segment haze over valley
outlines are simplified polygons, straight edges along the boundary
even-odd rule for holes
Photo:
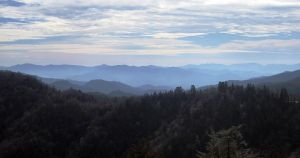
[[[151,66],[137,66],[119,65],[111,66],[107,65],[91,66],[93,67],[74,65],[46,65],[22,64],[8,67],[2,67],[3,70],[7,70],[35,75],[40,77],[47,78],[70,80],[85,82],[92,80],[96,80],[100,79],[110,81],[116,81],[136,87],[147,85],[160,86],[164,86],[172,88],[179,86],[186,88],[188,88],[192,85],[201,86],[216,84],[220,81],[235,80],[244,80],[257,77],[268,76],[284,72],[285,71],[294,71],[300,69],[300,64],[291,65],[277,64],[270,65],[252,64],[237,64],[231,65],[211,64],[188,65],[177,67],[165,67],[149,65]]]

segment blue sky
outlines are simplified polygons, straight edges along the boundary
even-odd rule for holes
[[[189,64],[214,63],[230,64],[239,63],[284,64],[300,63],[300,0],[294,0],[210,0],[109,0],[46,0],[0,0],[0,65],[10,65],[24,63],[47,64],[69,64],[92,65],[105,64],[156,65],[173,66]]]

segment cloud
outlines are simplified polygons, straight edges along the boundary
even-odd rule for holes
[[[276,40],[273,39],[269,40],[249,41],[236,41],[229,43],[224,44],[218,47],[221,49],[232,49],[250,51],[256,52],[275,53],[289,54],[288,53],[300,54],[300,39],[280,40]]]
[[[152,38],[165,38],[169,39],[167,38],[174,39],[188,37],[194,36],[198,36],[205,35],[205,33],[157,33],[153,35],[150,35],[154,37]]]
[[[217,54],[237,52],[269,52],[273,51],[280,52],[290,52],[297,53],[299,41],[300,23],[300,2],[296,0],[247,0],[243,1],[237,0],[163,0],[113,0],[109,1],[99,0],[63,0],[59,1],[53,0],[29,0],[7,1],[0,3],[0,58],[4,52],[33,52],[38,53],[42,52],[68,54],[68,53],[81,54],[138,55],[167,55],[190,54]],[[12,5],[16,3],[23,5]]]
[[[1,0],[0,2],[0,6],[3,5],[4,6],[8,6],[19,7],[24,5],[26,4],[18,1],[12,0]]]

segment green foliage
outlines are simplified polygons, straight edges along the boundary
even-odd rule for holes
[[[206,148],[207,152],[206,153],[200,152],[198,153],[198,157],[201,158],[256,158],[258,154],[256,154],[248,148],[246,143],[244,140],[242,135],[239,130],[241,126],[234,126],[226,130],[222,130],[218,132],[216,132],[212,131],[209,135],[210,140],[207,144]]]

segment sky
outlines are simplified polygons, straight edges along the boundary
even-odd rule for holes
[[[5,66],[24,63],[45,64],[62,64],[95,65],[103,64],[116,65],[120,64],[137,65],[151,65],[174,66],[193,64],[215,63],[224,64],[247,63],[274,64],[291,64],[300,63],[300,0],[177,0],[0,0],[0,64]]]

